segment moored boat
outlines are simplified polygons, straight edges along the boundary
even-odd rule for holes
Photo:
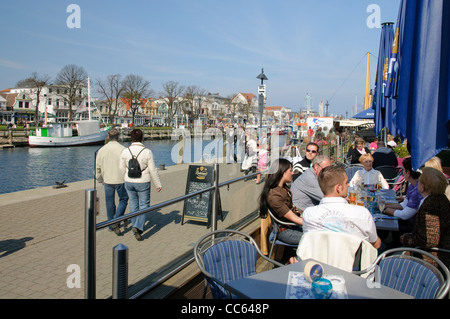
[[[50,147],[73,146],[98,145],[104,144],[111,126],[103,128],[100,128],[100,121],[96,120],[85,120],[81,121],[60,123],[53,123],[37,129],[35,135],[29,135],[29,143],[30,147]]]

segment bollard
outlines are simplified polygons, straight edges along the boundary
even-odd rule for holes
[[[128,247],[122,244],[119,244],[113,248],[113,290],[112,295],[113,299],[128,299]]]
[[[217,219],[219,208],[219,164],[217,163],[215,164],[214,165],[214,187],[215,187],[213,199],[212,216],[211,215],[212,225],[212,231],[218,230],[217,229]]]
[[[85,192],[85,299],[95,299],[96,295],[96,224],[96,214],[97,202],[96,190],[92,189],[86,189]]]

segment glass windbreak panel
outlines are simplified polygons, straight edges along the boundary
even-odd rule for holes
[[[184,202],[179,202],[146,214],[146,220],[141,241],[136,240],[133,234],[131,222],[125,230],[121,227],[121,236],[105,228],[97,231],[97,298],[107,298],[112,295],[113,250],[116,245],[122,244],[128,247],[128,283],[131,287],[129,291],[129,297],[157,280],[157,279],[192,257],[192,251],[197,240],[203,235],[211,231],[211,225],[206,221],[199,221],[186,218]],[[222,229],[230,227],[257,210],[257,201],[262,184],[257,184],[252,180],[247,182],[241,181],[228,186],[221,187],[220,191],[221,205],[221,213],[218,219],[217,228]],[[197,163],[173,165],[159,171],[163,189],[159,194],[152,184],[151,197],[151,206],[163,202],[185,195],[188,178],[189,166],[203,166]],[[220,183],[245,175],[240,169],[240,163],[224,164],[220,164],[219,181]],[[104,191],[100,187],[98,192],[100,213],[97,219],[98,223],[107,220]],[[205,162],[205,166],[214,166]],[[129,214],[129,206],[125,212]],[[206,193],[201,198],[207,198]]]

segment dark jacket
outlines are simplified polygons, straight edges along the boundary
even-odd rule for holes
[[[445,194],[441,194],[437,195],[430,195],[426,197],[419,209],[415,217],[414,231],[404,234],[401,238],[401,242],[404,246],[415,247],[417,246],[425,248],[437,247],[449,250],[450,248],[450,203]],[[448,267],[450,266],[450,254],[444,252],[440,254],[433,253]],[[432,262],[429,259],[427,261]]]
[[[392,149],[385,147],[384,147],[377,149],[372,155],[374,159],[373,168],[386,165],[393,166],[398,166],[398,162],[397,157],[395,153]]]
[[[353,164],[360,164],[359,159],[359,158],[362,154],[355,148],[351,147],[353,148],[350,148],[347,154],[347,157],[351,157],[350,161],[352,165]],[[366,147],[364,147],[365,152],[369,154],[370,154],[370,150]]]

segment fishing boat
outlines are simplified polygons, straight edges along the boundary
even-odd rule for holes
[[[29,136],[29,143],[30,147],[56,147],[75,146],[98,145],[104,144],[111,126],[103,128],[100,127],[100,121],[91,118],[91,112],[90,107],[91,103],[90,98],[90,82],[88,77],[88,108],[89,118],[86,120],[82,120],[70,122],[54,123],[49,124],[45,120],[45,126],[37,128],[35,134]]]
[[[36,129],[36,135],[29,135],[29,143],[30,147],[53,147],[74,146],[97,145],[104,144],[111,126],[104,128],[100,128],[100,121],[96,120],[83,120],[79,121],[60,123],[53,123],[43,127]]]

